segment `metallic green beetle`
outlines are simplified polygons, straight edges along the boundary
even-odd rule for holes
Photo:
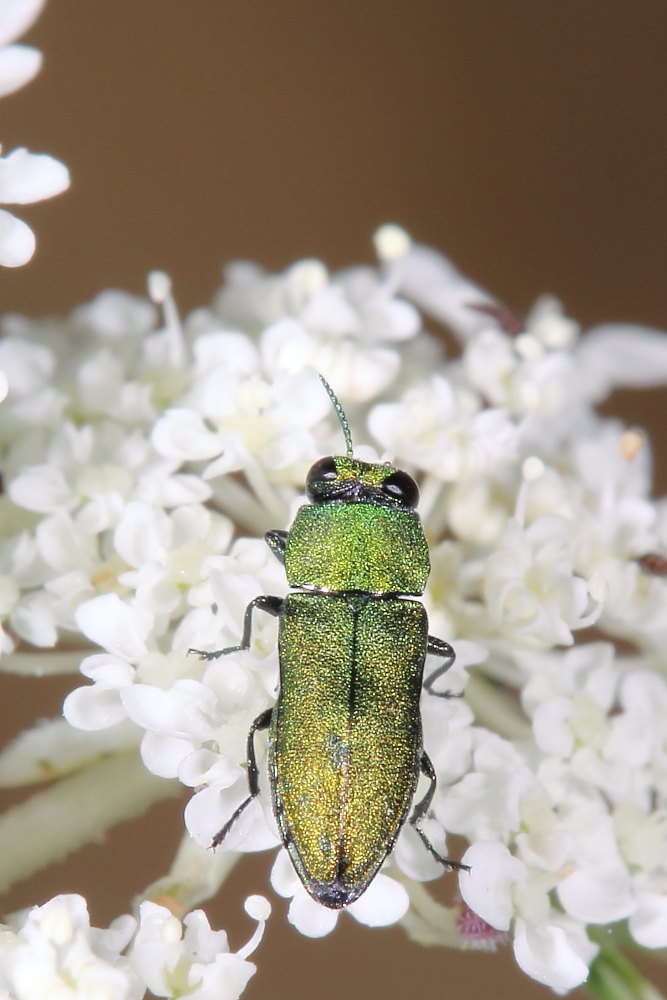
[[[366,889],[391,850],[409,812],[421,772],[430,780],[429,790],[408,817],[429,852],[448,869],[468,869],[439,855],[420,826],[435,792],[436,774],[423,746],[419,704],[426,653],[440,654],[445,660],[424,683],[427,690],[454,662],[455,653],[449,643],[429,635],[424,605],[407,597],[423,594],[430,568],[426,539],[417,513],[418,487],[409,475],[388,464],[370,464],[355,460],[348,422],[329,384],[320,376],[337,412],[345,436],[347,455],[320,459],[309,471],[305,488],[311,503],[300,508],[289,531],[268,531],[266,541],[285,568],[291,592],[287,597],[259,596],[247,605],[241,644],[212,652],[192,650],[207,660],[250,648],[252,613],[258,608],[279,618],[280,691],[276,705],[262,713],[252,724],[246,745],[249,794],[212,841],[215,848],[259,791],[254,744],[255,731],[269,728],[269,771],[273,808],[284,844],[307,892],[322,905],[338,910],[357,899]]]

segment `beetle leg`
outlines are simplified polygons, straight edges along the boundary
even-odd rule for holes
[[[240,644],[214,651],[205,651],[193,648],[188,649],[188,654],[197,654],[202,660],[212,660],[224,655],[249,649],[251,637],[252,615],[254,609],[258,608],[276,617],[280,615],[284,599],[274,596],[265,595],[254,598],[247,606],[245,612],[242,636]]]
[[[427,653],[437,655],[444,657],[444,662],[431,673],[424,681],[424,687],[428,693],[434,696],[447,698],[460,696],[448,691],[442,692],[433,690],[433,685],[453,664],[455,660],[455,653],[453,647],[447,642],[434,636],[429,635],[427,642]]]
[[[416,804],[409,819],[409,823],[415,829],[426,848],[435,859],[449,870],[459,870],[470,871],[470,867],[460,862],[450,861],[439,854],[434,847],[420,825],[421,820],[426,816],[435,792],[437,781],[435,771],[431,761],[426,752],[422,750],[420,760],[420,768],[423,775],[429,779],[430,785],[423,799]]]
[[[212,848],[218,847],[222,842],[233,825],[246,808],[259,793],[258,772],[254,747],[254,735],[256,731],[269,728],[273,709],[267,709],[254,720],[250,728],[247,739],[247,774],[249,795],[234,812],[228,821],[214,837],[211,843]]]
[[[284,564],[285,558],[285,552],[288,536],[288,532],[281,529],[275,529],[266,532],[264,538],[273,553],[280,562]]]

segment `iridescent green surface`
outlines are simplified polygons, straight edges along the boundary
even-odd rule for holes
[[[303,506],[299,510],[289,533],[285,557],[285,566],[290,586],[335,591],[358,590],[374,594],[391,593],[419,595],[423,593],[430,567],[427,546],[419,518],[414,510],[388,508],[371,503],[358,502]]]
[[[362,893],[391,849],[409,809],[418,778],[421,737],[419,701],[428,632],[426,612],[420,602],[358,595],[299,594],[287,596],[280,621],[281,690],[271,723],[269,763],[275,813],[296,870],[310,894],[330,907],[345,905]]]

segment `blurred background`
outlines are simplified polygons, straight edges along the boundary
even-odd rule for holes
[[[584,327],[603,320],[633,320],[667,329],[665,266],[667,147],[667,5],[661,0],[625,4],[596,0],[537,3],[532,0],[414,0],[389,3],[378,0],[266,0],[177,2],[173,0],[50,0],[40,20],[23,40],[43,50],[46,64],[34,82],[3,101],[0,135],[5,152],[20,145],[61,158],[72,171],[69,192],[18,212],[36,229],[39,249],[27,268],[0,272],[0,309],[33,315],[65,312],[112,285],[143,294],[148,269],[168,270],[182,312],[211,299],[225,262],[242,256],[279,270],[301,257],[316,256],[333,268],[373,259],[371,233],[384,221],[398,221],[416,238],[446,251],[462,269],[520,313],[542,292],[555,292]],[[551,996],[516,970],[510,953],[457,955],[413,946],[398,929],[370,931],[344,917],[329,939],[303,940],[284,920],[285,905],[273,896],[275,910],[246,997],[284,998],[438,995],[506,998]],[[81,891],[90,897],[93,922],[103,924],[127,909],[132,893],[165,871],[181,832],[181,803],[169,803],[37,879],[16,888],[3,910],[42,901],[58,891]],[[270,857],[245,857],[220,897],[206,908],[213,924],[228,929],[234,950],[247,938],[252,924],[241,911],[248,892],[271,893],[267,881]],[[619,394],[605,408],[649,429],[656,446],[656,491],[667,486],[665,391]],[[71,682],[2,682],[11,732],[41,715],[55,714]],[[452,878],[437,890],[451,893]]]

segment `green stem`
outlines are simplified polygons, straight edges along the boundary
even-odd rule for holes
[[[483,677],[479,672],[471,672],[465,691],[465,699],[474,712],[477,723],[491,729],[499,735],[509,739],[529,739],[533,733],[530,725],[513,696],[502,688]]]
[[[177,781],[158,778],[148,772],[141,761],[137,749],[133,749],[92,763],[80,771],[33,795],[23,803],[7,811],[0,819],[0,890],[6,889],[91,841],[99,841],[107,830],[117,823],[142,814],[154,803],[178,794],[181,787]]]
[[[391,874],[403,884],[410,898],[410,907],[400,922],[411,939],[424,946],[437,946],[461,949],[466,947],[457,926],[459,907],[446,907],[435,901],[423,884],[401,876],[397,871]]]
[[[607,945],[603,947],[591,967],[587,987],[592,996],[599,1000],[665,1000],[664,995],[649,982],[629,959],[618,950]]]
[[[240,853],[229,851],[214,851],[200,847],[189,834],[184,834],[168,873],[147,887],[140,896],[138,901],[146,899],[167,906],[170,911],[181,918],[184,914],[207,900],[216,894],[240,857]]]

